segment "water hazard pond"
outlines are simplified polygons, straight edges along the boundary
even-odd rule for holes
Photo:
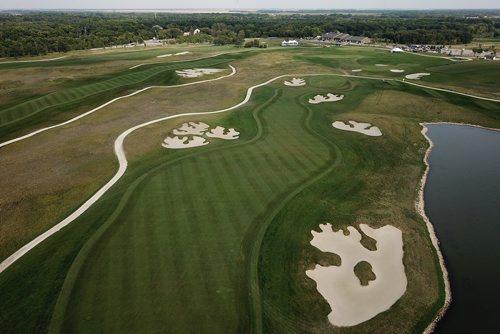
[[[429,158],[430,169],[425,190],[425,198],[426,212],[436,231],[450,276],[452,303],[447,313],[436,329],[436,333],[444,334],[451,333],[486,333],[498,330],[498,316],[500,293],[500,131],[491,130],[468,126],[445,124],[429,124],[427,134],[435,144]]]

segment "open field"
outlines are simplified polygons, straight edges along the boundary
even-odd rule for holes
[[[236,66],[237,74],[214,82],[175,88],[155,88],[119,101],[73,123],[0,148],[0,187],[13,190],[0,196],[0,259],[5,259],[12,252],[65,217],[110,179],[117,167],[112,146],[117,136],[132,126],[169,115],[224,109],[241,102],[248,88],[286,73],[305,80],[305,86],[289,87],[280,79],[255,90],[248,103],[228,113],[176,118],[139,129],[128,136],[123,144],[130,165],[124,175],[102,198],[72,224],[51,237],[0,274],[0,332],[81,332],[166,331],[171,332],[360,333],[421,333],[434,318],[444,300],[442,273],[425,224],[414,208],[424,165],[422,159],[428,145],[421,133],[420,122],[453,121],[500,128],[500,103],[412,86],[401,81],[406,73],[429,72],[430,76],[416,82],[492,97],[499,93],[492,79],[500,70],[500,64],[479,62],[453,63],[447,60],[358,48],[296,48],[235,53],[181,63],[142,66],[134,70],[112,70],[103,81],[96,77],[74,81],[74,85],[13,106],[4,114],[21,123],[13,132],[5,131],[5,139],[41,127],[45,122],[69,119],[54,110],[44,121],[31,115],[45,114],[43,106],[64,107],[73,117],[90,109],[93,94],[109,87],[92,105],[158,82],[171,85],[180,81],[173,74],[176,69]],[[387,311],[354,327],[332,327],[326,318],[331,310],[305,272],[317,264],[338,266],[338,258],[309,245],[311,232],[327,221],[337,228],[367,224],[375,228],[389,224],[403,231],[405,273],[409,283],[405,294]],[[188,120],[237,129],[241,136],[233,141],[210,139],[210,146],[171,151],[160,145],[172,130]],[[332,128],[332,121],[368,122],[380,128],[383,135],[375,138]],[[331,93],[345,96],[334,103],[309,104],[310,98]],[[343,77],[359,67],[368,78]],[[197,53],[213,55],[213,49],[202,47]],[[127,57],[120,52],[110,52],[110,57]],[[390,72],[392,68],[405,69],[405,73]],[[24,116],[34,120],[28,124],[21,121]],[[9,69],[11,75],[26,69]]]

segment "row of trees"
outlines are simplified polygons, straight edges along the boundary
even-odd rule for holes
[[[491,36],[498,32],[500,22],[492,15],[490,19],[483,16],[472,18],[466,14],[414,12],[384,12],[361,15],[335,14],[294,15],[256,14],[203,14],[103,13],[17,12],[0,14],[0,57],[12,57],[108,46],[139,42],[153,37],[193,43],[210,42],[218,45],[229,44],[241,45],[245,38],[274,37],[296,38],[317,36],[329,31],[340,31],[355,35],[362,35],[389,42],[419,44],[442,44],[467,43],[471,41],[474,35]],[[192,32],[197,27],[201,33],[184,36],[184,32]]]

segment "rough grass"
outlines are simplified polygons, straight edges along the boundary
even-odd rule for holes
[[[355,265],[354,270],[355,275],[357,276],[359,280],[361,285],[365,286],[369,284],[369,282],[375,280],[376,276],[372,270],[372,268],[371,264],[365,261],[362,261]]]

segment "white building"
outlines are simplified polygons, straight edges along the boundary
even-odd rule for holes
[[[402,48],[396,47],[390,50],[391,53],[401,53],[405,51],[401,49]]]
[[[298,41],[294,40],[290,40],[288,41],[283,41],[281,44],[281,46],[285,46],[283,47],[290,46],[299,46],[299,45]]]

